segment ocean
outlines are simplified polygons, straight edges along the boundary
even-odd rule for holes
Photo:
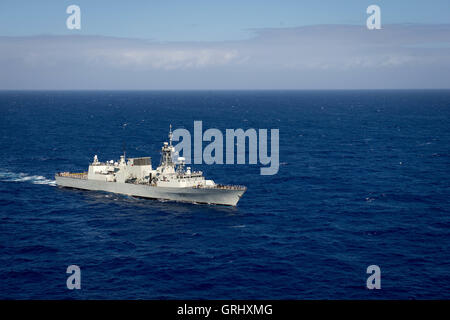
[[[450,299],[450,90],[380,91],[129,91],[1,91],[0,99],[0,299]],[[115,194],[65,189],[55,186],[54,173],[61,171],[85,171],[96,153],[100,160],[118,159],[125,147],[128,157],[152,156],[154,165],[158,165],[162,141],[166,141],[169,126],[191,130],[195,120],[202,120],[204,129],[279,129],[280,167],[276,175],[261,175],[259,164],[219,165],[193,165],[209,178],[221,183],[246,185],[248,189],[236,208],[141,199]],[[78,265],[81,270],[81,290],[67,290],[68,265]],[[381,289],[369,290],[366,286],[369,265],[379,265],[381,273]]]

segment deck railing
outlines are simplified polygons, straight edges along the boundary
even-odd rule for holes
[[[63,177],[67,177],[79,179],[86,179],[88,178],[88,174],[87,172],[77,173],[63,172],[59,172],[61,173],[57,173],[56,176]]]
[[[240,185],[224,185],[218,184],[213,186],[199,185],[194,187],[194,188],[209,189],[217,189],[234,190],[246,190],[247,188],[247,187]]]

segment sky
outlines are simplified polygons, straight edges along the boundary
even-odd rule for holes
[[[23,89],[42,90],[48,89],[67,90],[89,89],[94,90],[228,89],[371,89],[450,88],[450,1],[396,0],[340,0],[305,1],[277,0],[226,0],[143,1],[61,0],[46,1],[0,0],[0,89],[7,90]],[[66,26],[66,8],[73,3],[81,8],[81,30],[69,30]],[[374,3],[381,8],[381,30],[368,30],[366,8]]]

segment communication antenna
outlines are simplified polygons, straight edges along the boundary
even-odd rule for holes
[[[126,158],[126,143],[125,136],[123,133],[122,136],[123,142],[122,142],[124,161]],[[124,123],[122,126],[123,131],[125,132],[125,128],[127,127],[128,123]]]

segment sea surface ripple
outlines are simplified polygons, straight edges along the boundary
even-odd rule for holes
[[[450,91],[222,91],[106,92],[11,92],[0,92],[0,299],[413,299],[450,298]],[[154,165],[159,164],[159,150],[170,126],[192,130],[194,120],[202,120],[204,129],[217,128],[224,132],[228,128],[278,128],[280,132],[280,171],[274,176],[260,176],[258,165],[195,165],[216,182],[247,185],[248,190],[236,208],[146,200],[114,194],[62,189],[54,185],[54,173],[60,171],[85,171],[95,153],[102,160],[117,159],[125,145],[128,156],[152,156]],[[82,268],[81,290],[68,290],[66,268],[74,263]],[[381,267],[381,290],[366,289],[367,267],[374,264]]]

